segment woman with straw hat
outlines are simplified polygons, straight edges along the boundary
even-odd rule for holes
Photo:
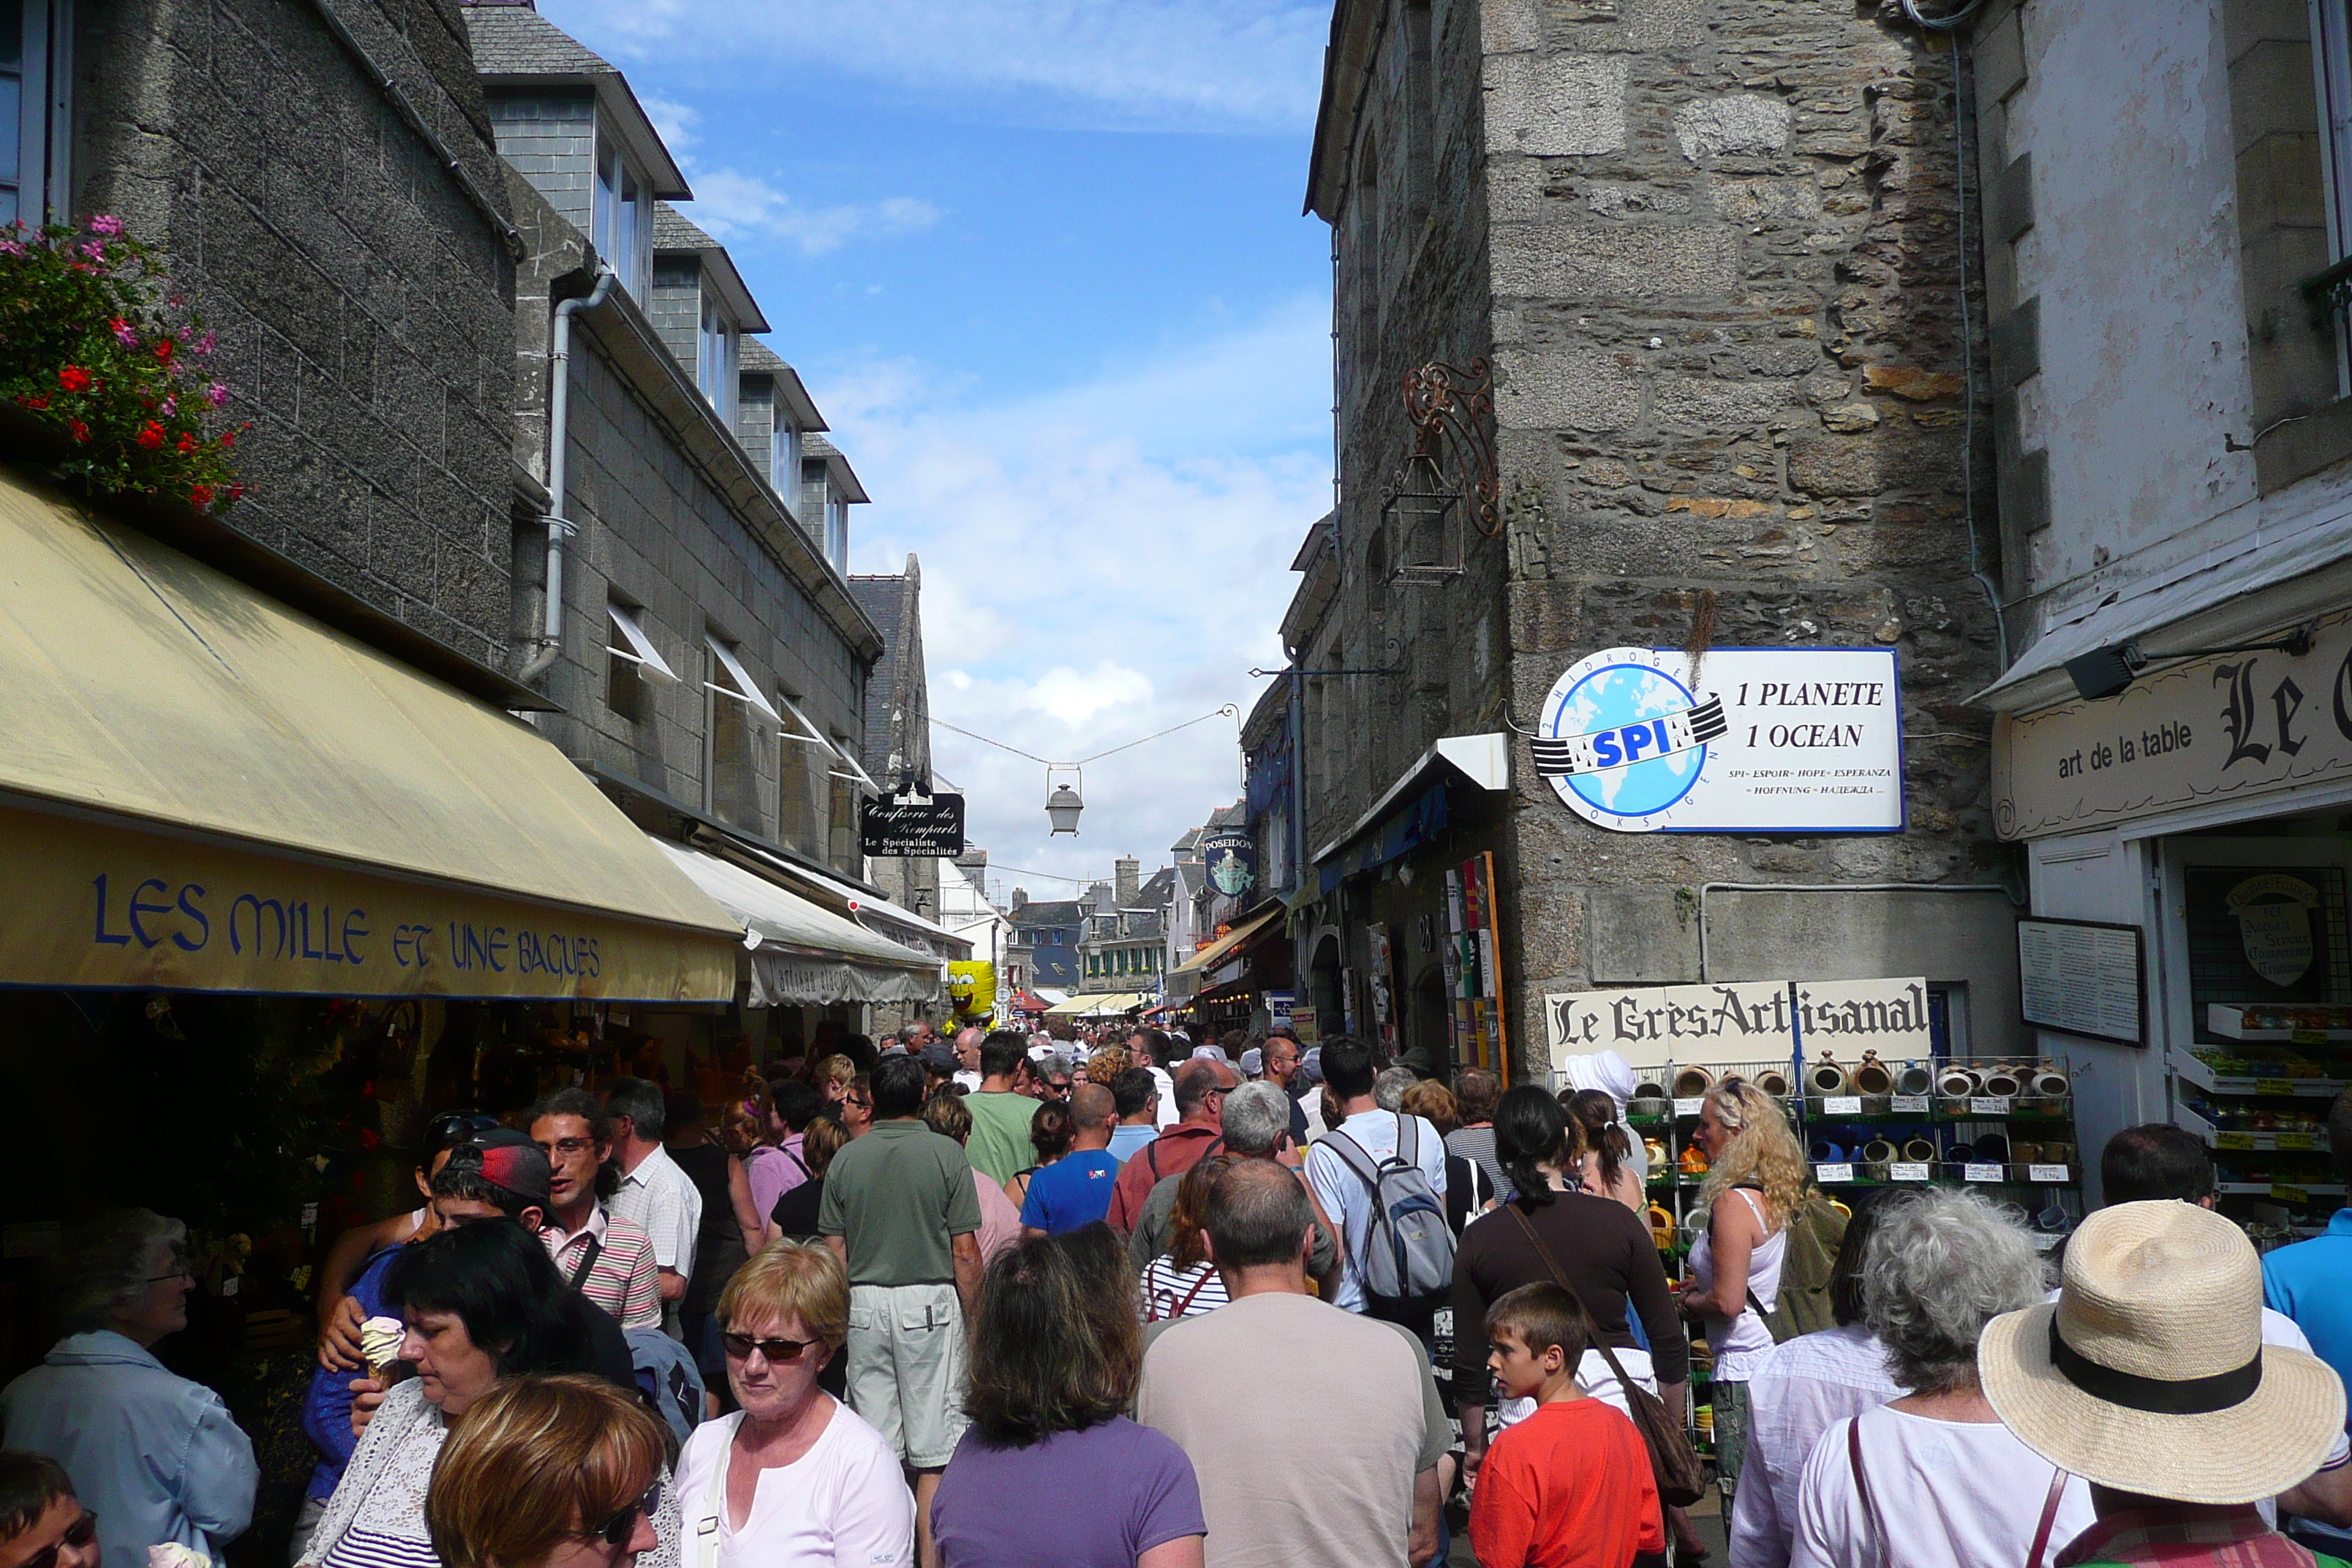
[[[1862,1291],[1864,1320],[1885,1351],[1891,1376],[1912,1392],[1880,1407],[1831,1425],[1811,1449],[1798,1489],[1792,1568],[1916,1568],[1931,1563],[1963,1568],[2050,1568],[2053,1550],[2093,1521],[2089,1489],[2042,1459],[2004,1428],[1978,1383],[1977,1342],[1987,1321],[2042,1300],[2045,1274],[2032,1237],[2012,1215],[1973,1191],[1940,1188],[1887,1203],[1864,1253]]]
[[[2088,1481],[2097,1521],[2052,1548],[2055,1564],[2165,1564],[2167,1568],[2304,1568],[2330,1563],[2266,1527],[2255,1503],[2276,1494],[2282,1510],[2295,1511],[2301,1489],[2344,1428],[2347,1399],[2341,1380],[2317,1357],[2262,1341],[2262,1268],[2252,1246],[2232,1222],[2194,1205],[2162,1201],[2123,1204],[2094,1213],[2069,1241],[2060,1299],[2001,1315],[1985,1327],[1977,1353],[1984,1394],[2007,1428],[2046,1464]]]

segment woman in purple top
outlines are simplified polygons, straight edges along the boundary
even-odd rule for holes
[[[996,1258],[984,1274],[973,1323],[966,1409],[971,1424],[941,1478],[933,1505],[933,1528],[941,1563],[951,1568],[1202,1568],[1206,1529],[1193,1467],[1174,1441],[1129,1420],[1144,1349],[1136,1288],[1123,1248],[1106,1225],[1097,1223],[1059,1235],[1025,1239]],[[1041,1508],[1038,1500],[1064,1494],[1073,1475],[1088,1477],[1087,1507]]]

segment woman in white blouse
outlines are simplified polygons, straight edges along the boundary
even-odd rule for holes
[[[850,1294],[843,1265],[825,1247],[777,1240],[750,1260],[727,1285],[717,1307],[730,1385],[741,1410],[698,1428],[679,1457],[678,1487],[687,1568],[876,1568],[913,1563],[914,1501],[892,1448],[870,1425],[818,1386],[818,1373],[845,1342]]]

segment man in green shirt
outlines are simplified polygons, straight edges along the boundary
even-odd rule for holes
[[[1036,1156],[1029,1136],[1031,1122],[1040,1102],[1016,1090],[1026,1058],[1026,1038],[1015,1031],[1001,1030],[990,1033],[981,1044],[981,1089],[965,1097],[974,1125],[965,1150],[971,1165],[1001,1186],[1020,1172],[1036,1165]]]
[[[883,1058],[871,1075],[874,1123],[868,1132],[842,1148],[827,1169],[817,1228],[846,1268],[850,1287],[847,1380],[851,1405],[894,1447],[913,1480],[923,1562],[934,1561],[929,1511],[940,1475],[968,1424],[963,1406],[966,1313],[975,1299],[982,1266],[976,1236],[982,1223],[977,1194],[962,1150],[919,1121],[927,1078],[918,1057]]]

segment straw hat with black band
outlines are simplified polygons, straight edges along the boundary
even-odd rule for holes
[[[2003,1423],[2025,1444],[2063,1469],[2110,1489],[2172,1500],[2216,1505],[2249,1503],[2284,1492],[2315,1472],[2345,1423],[2346,1395],[2336,1372],[2313,1355],[2262,1342],[2263,1281],[2257,1253],[2236,1225],[2209,1210],[2176,1200],[2123,1204],[2092,1214],[2068,1243],[2060,1300],[1996,1318],[1984,1328],[1977,1352],[1982,1390]]]

